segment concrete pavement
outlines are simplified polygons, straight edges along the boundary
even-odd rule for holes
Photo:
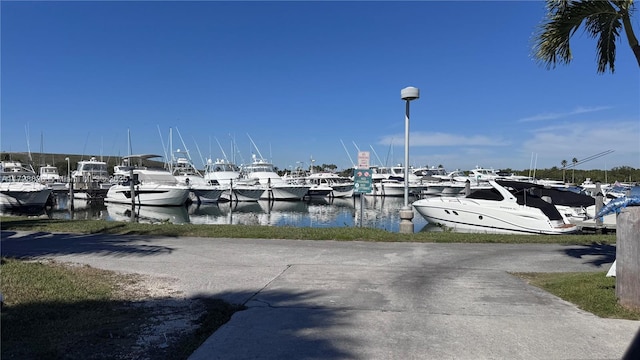
[[[474,244],[384,243],[285,240],[185,238],[32,233],[2,231],[2,256],[28,255],[87,264],[98,268],[172,278],[187,297],[212,296],[247,306],[208,339],[189,359],[581,359],[621,359],[640,326],[638,321],[601,319],[524,282],[510,272],[529,272],[607,271],[614,259],[615,246],[571,246],[536,244]]]

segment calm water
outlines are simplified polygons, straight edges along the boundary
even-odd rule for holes
[[[272,202],[264,201],[241,203],[224,203],[200,205],[193,204],[187,207],[168,207],[138,206],[135,210],[139,222],[156,223],[164,221],[179,224],[189,223],[196,224],[229,224],[306,227],[349,227],[360,226],[361,213],[359,197],[345,199],[313,199],[309,201],[278,201]],[[46,212],[47,217],[54,219],[101,219],[109,221],[131,221],[131,205],[126,205],[99,202],[95,203],[78,199],[73,200],[74,211],[70,211],[70,204],[67,194],[59,194],[54,208]],[[399,232],[399,210],[403,205],[403,198],[365,196],[362,214],[363,227],[379,228],[392,232]],[[414,211],[414,232],[433,230],[418,213]]]

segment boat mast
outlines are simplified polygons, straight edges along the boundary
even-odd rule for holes
[[[171,161],[169,161],[169,157],[167,155],[167,150],[165,146],[164,142],[159,125],[157,125],[157,127],[161,141],[162,146],[164,154],[165,160],[166,158],[165,164],[169,167],[168,171],[173,172]],[[171,142],[171,127],[170,129],[170,135],[169,133],[170,140]]]
[[[223,148],[217,138],[214,137],[214,138],[216,141],[221,151],[226,162],[229,162],[229,160],[226,153],[225,152]]]
[[[355,170],[356,166],[351,157],[342,139],[340,139],[340,141],[347,155],[348,156],[353,168],[354,168]]]
[[[247,135],[249,138],[252,144],[259,156],[260,156],[261,160],[264,160],[264,157],[263,157],[255,143],[249,134],[247,132]]]

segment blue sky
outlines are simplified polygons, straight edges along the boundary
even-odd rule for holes
[[[579,31],[572,42],[574,61],[549,71],[531,59],[532,38],[546,11],[542,1],[305,2],[162,2],[25,2],[1,1],[1,150],[61,153],[112,156],[129,154],[128,133],[133,153],[164,153],[172,128],[174,148],[183,148],[178,131],[198,166],[204,158],[223,158],[221,148],[239,163],[250,161],[253,139],[261,154],[282,169],[304,164],[335,164],[342,170],[357,161],[357,149],[371,152],[372,163],[387,165],[404,162],[404,105],[399,90],[410,85],[420,88],[421,98],[410,103],[410,163],[415,166],[441,165],[450,170],[483,167],[523,169],[559,166],[562,160],[582,159],[612,149],[613,153],[577,166],[583,169],[604,169],[624,165],[640,168],[640,70],[625,40],[618,43],[615,74],[596,74],[595,41]],[[640,33],[639,14],[635,14],[634,27]],[[232,154],[231,143],[235,142],[238,151]]]

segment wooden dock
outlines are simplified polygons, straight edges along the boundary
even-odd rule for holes
[[[591,219],[574,223],[580,228],[582,232],[587,233],[605,234],[612,233],[616,233],[616,224],[607,223],[599,224],[596,223],[595,219]]]

